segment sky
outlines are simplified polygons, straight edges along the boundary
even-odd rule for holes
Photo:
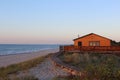
[[[95,33],[113,40],[120,41],[120,0],[0,0],[0,44],[72,44],[74,39],[78,37],[78,33],[80,37],[81,36],[91,33]]]

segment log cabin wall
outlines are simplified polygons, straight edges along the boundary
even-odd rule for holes
[[[107,38],[97,35],[93,33],[90,34],[76,39],[74,39],[74,46],[111,46],[111,40]]]

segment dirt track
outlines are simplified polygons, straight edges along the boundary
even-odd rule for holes
[[[40,79],[38,80],[52,80],[52,78],[57,76],[70,75],[68,73],[59,68],[55,66],[54,65],[50,59],[51,58],[47,58],[45,61],[36,67],[33,68],[29,70],[29,73],[34,76],[38,78]]]

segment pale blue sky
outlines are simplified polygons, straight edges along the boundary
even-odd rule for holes
[[[23,43],[30,44],[39,44],[43,43],[50,44],[73,43],[73,39],[77,37],[78,33],[81,36],[92,32],[109,38],[118,41],[120,41],[120,36],[119,38],[120,30],[120,0],[0,0],[0,43],[14,43],[25,44]]]

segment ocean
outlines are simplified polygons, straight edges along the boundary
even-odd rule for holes
[[[58,48],[60,46],[58,45],[54,45],[40,44],[39,45],[33,44],[0,44],[0,55],[6,55],[15,54],[19,54],[31,52],[35,52],[43,50],[54,49]]]

